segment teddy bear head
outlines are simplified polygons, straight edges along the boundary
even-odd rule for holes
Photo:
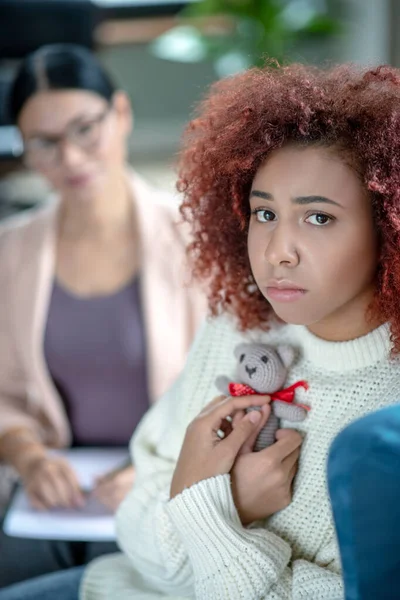
[[[276,347],[263,344],[251,343],[246,344],[241,344],[235,348],[234,354],[238,361],[236,374],[238,382],[249,385],[258,393],[273,393],[281,389],[285,382],[288,370],[294,359],[294,351],[292,347],[284,345],[280,345]]]

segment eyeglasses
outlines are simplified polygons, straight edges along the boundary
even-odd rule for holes
[[[90,119],[81,119],[71,122],[66,128],[63,134],[56,136],[39,136],[33,137],[24,142],[24,161],[26,165],[33,168],[43,166],[54,166],[60,161],[60,145],[66,141],[86,151],[94,150],[98,145],[100,141],[104,122],[106,118],[110,113],[111,107],[109,107],[97,116]]]

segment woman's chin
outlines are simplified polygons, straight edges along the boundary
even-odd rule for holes
[[[314,324],[320,320],[319,316],[315,315],[305,314],[303,311],[289,310],[280,306],[272,306],[274,312],[280,321],[282,321],[285,323],[295,325],[300,325],[308,327]]]
[[[94,179],[88,184],[84,186],[67,186],[64,190],[65,196],[66,196],[75,202],[94,202],[101,192],[101,187],[97,178]]]

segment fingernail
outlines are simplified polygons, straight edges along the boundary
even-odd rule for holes
[[[252,423],[256,423],[260,420],[261,416],[261,413],[258,411],[251,411],[249,414],[249,419]]]

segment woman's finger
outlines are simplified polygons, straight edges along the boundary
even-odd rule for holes
[[[230,416],[234,417],[234,413],[239,410],[244,410],[252,406],[262,406],[270,402],[270,396],[265,396],[257,395],[255,396],[247,396],[231,398],[232,397],[226,398],[213,406],[208,413],[204,413],[203,418],[207,420],[212,427],[218,429],[222,420]]]
[[[81,507],[84,503],[84,495],[82,489],[75,472],[67,462],[64,466],[63,464],[62,474],[64,478],[67,483],[72,502]]]
[[[251,411],[245,415],[241,421],[227,438],[221,442],[221,449],[223,449],[235,457],[238,455],[242,447],[248,439],[258,428],[258,426],[262,418],[262,415],[260,411]]]
[[[204,406],[202,410],[200,411],[199,415],[201,415],[209,412],[209,410],[226,399],[228,397],[225,395],[220,395]]]
[[[37,490],[36,494],[39,498],[41,502],[45,504],[47,508],[53,508],[59,505],[59,501],[57,495],[57,493],[51,481],[47,480],[48,481],[42,481],[40,485],[40,489]]]
[[[37,510],[42,511],[46,511],[47,507],[36,495],[32,493],[28,493],[29,500],[32,506]]]
[[[64,477],[61,469],[57,470],[59,471],[53,473],[51,479],[51,484],[53,488],[58,506],[69,507],[73,505],[71,491],[69,483]]]
[[[286,472],[290,473],[294,468],[294,472],[298,471],[297,470],[298,461],[300,453],[300,449],[298,448],[297,448],[282,461],[282,464]]]
[[[248,453],[253,452],[254,446],[260,432],[266,423],[270,415],[271,410],[271,406],[268,404],[261,407],[261,418],[258,427],[254,431],[249,437],[243,445],[240,451],[240,454],[244,454]]]
[[[277,441],[272,445],[259,452],[263,453],[267,453],[271,459],[281,463],[295,451],[300,448],[302,441],[301,435],[293,429],[288,429],[286,430],[279,430],[277,433]]]
[[[60,477],[62,478],[67,491],[68,501],[68,506],[75,506],[80,507],[84,505],[84,495],[77,479],[74,473],[69,469],[62,469],[60,472]]]
[[[92,495],[98,499],[100,499],[107,495],[108,489],[108,482],[99,482],[93,489],[91,493],[92,493]]]
[[[97,500],[104,506],[111,511],[115,511],[126,495],[120,490],[113,490],[107,489],[109,490],[103,490],[96,495]]]
[[[131,481],[126,481],[120,480],[122,481],[108,481],[98,485],[93,491],[93,495],[96,499],[110,510],[115,511],[127,494],[131,486]]]
[[[76,505],[75,495],[79,493],[76,491],[78,484],[77,479],[73,471],[67,462],[63,460],[59,460],[49,464],[46,472],[43,476],[51,485],[53,489],[57,506],[70,507]]]
[[[298,461],[296,461],[292,466],[292,467],[289,472],[288,477],[288,481],[291,486],[293,481],[298,469]]]
[[[233,430],[236,426],[246,414],[244,410],[239,410],[233,415],[232,424],[232,425]]]

